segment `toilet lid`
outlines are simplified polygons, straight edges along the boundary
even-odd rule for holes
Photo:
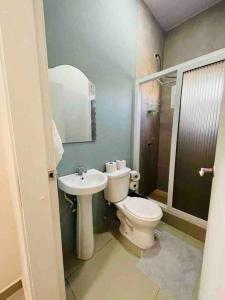
[[[160,207],[152,201],[150,200],[138,197],[127,197],[123,204],[124,208],[129,212],[139,218],[148,219],[153,219],[158,218],[162,215],[162,211]]]

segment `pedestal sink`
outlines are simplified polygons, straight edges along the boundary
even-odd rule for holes
[[[61,190],[68,194],[75,195],[77,196],[77,225],[76,232],[77,230],[76,241],[76,250],[78,258],[85,260],[89,259],[92,255],[94,250],[93,221],[92,212],[92,195],[101,191],[106,187],[107,183],[107,176],[103,173],[99,171],[94,169],[90,169],[80,177],[77,173],[64,176],[58,178],[58,185]]]

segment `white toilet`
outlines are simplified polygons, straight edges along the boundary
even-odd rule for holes
[[[116,171],[112,173],[105,173],[108,177],[108,184],[104,192],[104,196],[107,201],[115,204],[117,208],[117,216],[121,223],[119,229],[122,235],[124,236],[134,244],[142,249],[147,249],[153,246],[154,242],[154,230],[157,225],[160,221],[163,214],[161,208],[155,203],[152,200],[138,197],[129,197],[128,194],[130,175],[131,170],[128,168],[124,168],[124,169]]]

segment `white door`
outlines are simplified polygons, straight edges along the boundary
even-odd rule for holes
[[[15,208],[20,226],[20,238],[24,274],[25,293],[28,300],[65,300],[65,292],[60,232],[59,215],[56,180],[49,181],[48,170],[56,170],[51,133],[51,111],[48,96],[47,59],[44,31],[43,13],[42,2],[37,0],[22,0],[18,1],[10,0],[3,0],[0,4],[0,28],[1,32],[0,39],[0,57],[1,63],[0,74],[4,81],[4,89],[0,91],[5,103],[8,123],[4,124],[10,132],[12,156],[15,164],[11,166],[14,170],[14,184],[16,177],[18,187]]]

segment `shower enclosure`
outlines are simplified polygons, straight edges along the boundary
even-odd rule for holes
[[[205,220],[207,220],[208,214],[215,156],[217,136],[219,122],[220,108],[223,95],[225,70],[225,65],[223,61],[185,72],[183,76],[182,92],[180,106],[179,124],[177,138],[177,148],[175,162],[175,166],[173,190],[173,207]],[[199,173],[200,169],[205,167],[207,172]]]
[[[162,79],[154,80],[140,85],[141,98],[140,139],[140,152],[139,169],[141,173],[141,179],[139,188],[139,192],[144,195],[155,199],[165,204],[167,201],[168,188],[169,172],[170,150],[172,131],[173,112],[174,110],[173,104],[174,94],[172,91],[174,91],[176,80],[176,73],[172,76],[166,77]]]
[[[164,209],[191,222],[195,223],[204,227],[207,221],[213,176],[215,155],[221,103],[223,98],[225,79],[225,50],[223,49],[188,62],[137,80],[136,87],[135,123],[134,138],[134,167],[140,170],[141,176],[139,192],[159,202]]]

